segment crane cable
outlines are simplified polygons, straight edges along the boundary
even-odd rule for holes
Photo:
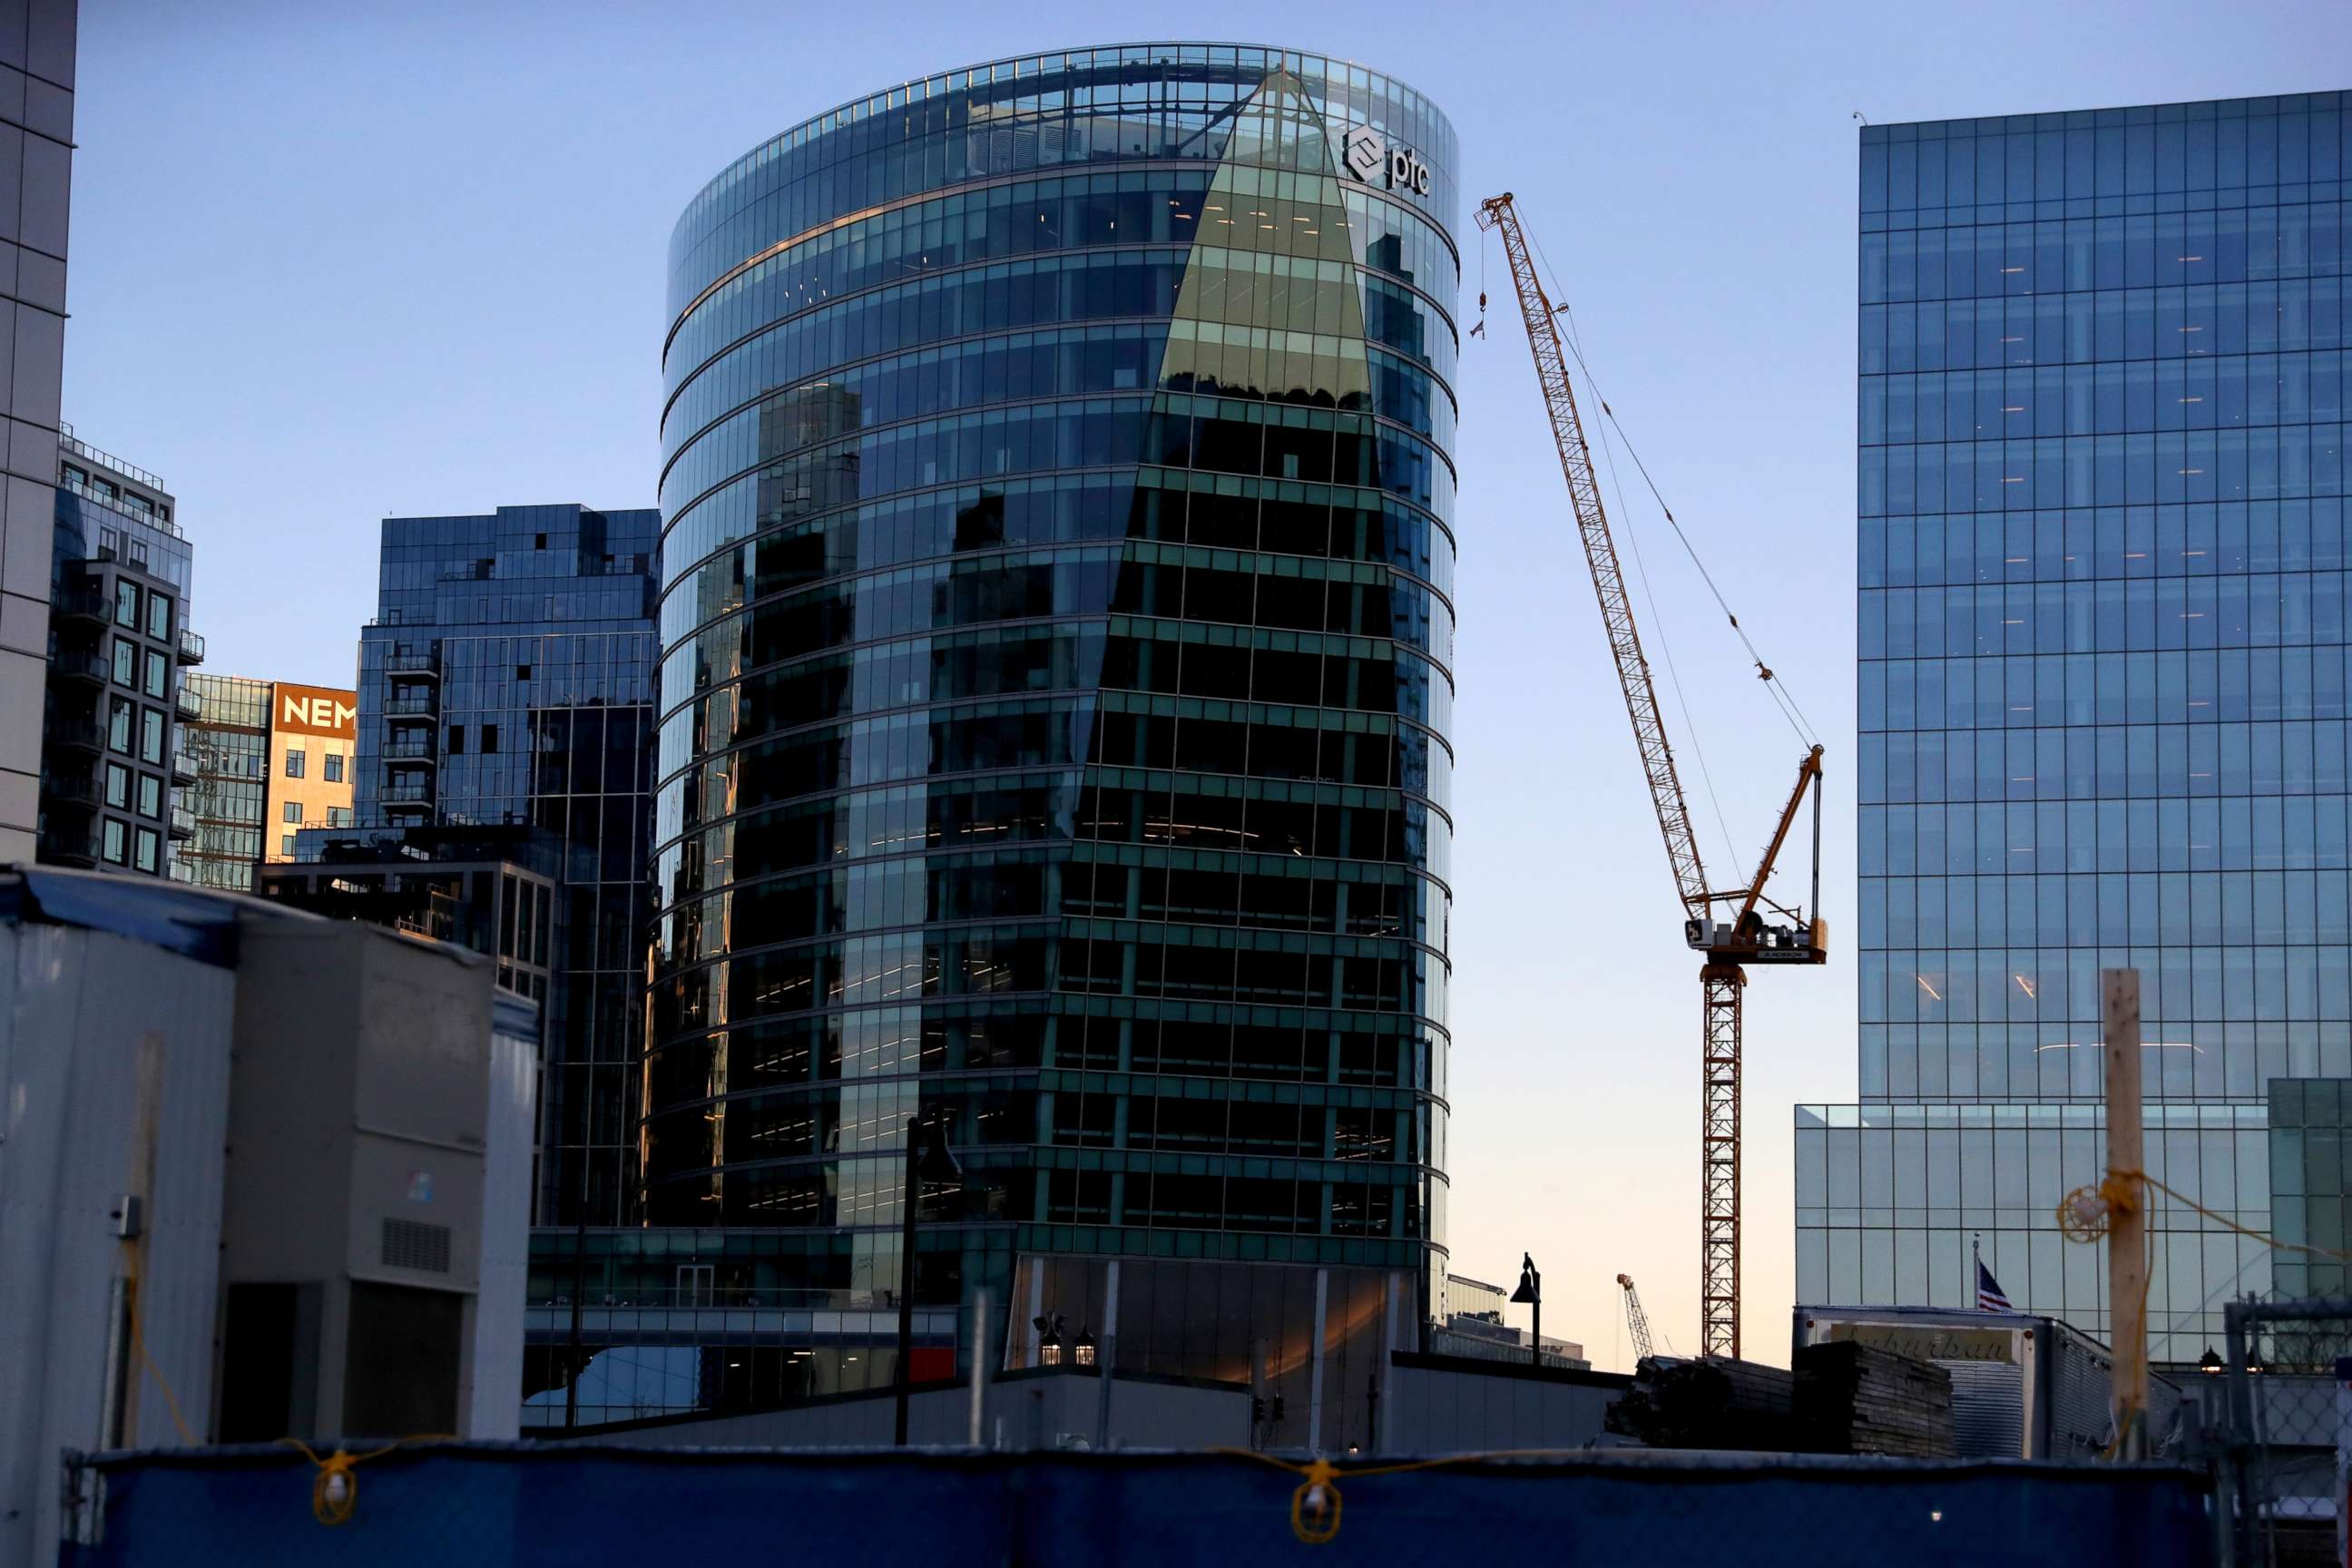
[[[1656,643],[1668,669],[1670,684],[1676,698],[1706,792],[1725,843],[1728,866],[1740,864],[1736,841],[1728,826],[1671,650],[1671,647],[1640,544],[1638,531],[1627,526],[1625,532],[1650,610]],[[1622,483],[1614,463],[1613,447],[1605,426],[1602,430],[1604,458],[1621,517],[1626,517]]]
[[[1801,742],[1808,745],[1819,744],[1815,731],[1779,677],[1763,660],[1674,513],[1602,393],[1580,350],[1571,308],[1545,302],[1567,326],[1563,339],[1607,419],[1627,448],[1629,457],[1730,625],[1740,638],[1769,692]],[[1530,244],[1551,280],[1553,299],[1563,297],[1557,279],[1557,273],[1538,240],[1530,236]]]

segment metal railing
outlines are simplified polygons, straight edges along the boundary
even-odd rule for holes
[[[170,830],[174,837],[192,838],[197,835],[197,820],[194,812],[186,806],[175,805],[171,808],[169,822]]]
[[[414,696],[386,700],[382,710],[388,717],[402,718],[432,717],[437,710],[437,701],[428,689]]]
[[[41,775],[40,793],[48,799],[79,803],[95,806],[100,800],[100,790],[94,775],[90,772],[61,773],[50,770]]]
[[[384,659],[383,668],[387,674],[401,676],[428,675],[437,677],[440,671],[440,660],[437,652],[427,651],[419,653],[390,653]]]
[[[422,784],[387,784],[380,793],[378,799],[385,805],[430,805],[434,797],[432,788]]]
[[[47,743],[51,745],[77,746],[94,751],[105,750],[105,738],[96,721],[88,720],[63,720],[51,721],[47,732]]]
[[[70,423],[60,420],[58,426],[60,446],[94,463],[106,467],[160,490],[167,489],[160,478],[152,473],[79,439]]]
[[[60,650],[51,658],[52,674],[71,679],[86,679],[103,684],[110,679],[110,668],[106,659],[96,651],[71,651]]]
[[[201,720],[205,710],[204,702],[200,692],[183,685],[174,694],[174,709],[181,717],[191,721]]]
[[[381,754],[388,762],[421,763],[437,763],[437,752],[429,742],[403,741],[387,743]]]
[[[184,626],[179,632],[178,642],[180,658],[183,663],[196,664],[204,662],[206,656],[206,641],[203,636]]]

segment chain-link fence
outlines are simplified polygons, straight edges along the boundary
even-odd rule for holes
[[[2352,1296],[2289,1300],[2246,1300],[2229,1303],[2225,1310],[2225,1352],[2209,1355],[2197,1391],[2211,1446],[2225,1560],[2239,1568],[2343,1563],[2347,1558],[2341,1531],[2347,1489],[2343,1448],[2352,1397]]]

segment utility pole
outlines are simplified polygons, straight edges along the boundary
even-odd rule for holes
[[[2146,1302],[2148,1284],[2145,1206],[2137,1173],[2143,1171],[2140,977],[2137,969],[2102,970],[2106,1144],[2109,1204],[2109,1305],[2112,1328],[2112,1398],[2118,1427],[2117,1457],[2126,1459],[2145,1458],[2147,1385]]]

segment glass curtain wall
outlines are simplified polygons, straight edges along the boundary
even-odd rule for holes
[[[2141,973],[2149,1173],[2250,1227],[2273,1221],[2263,1107],[2267,1080],[2352,1073],[2352,894],[2347,894],[2345,205],[2349,125],[2337,94],[1866,128],[1860,147],[1860,1105],[1798,1109],[1798,1283],[1801,1300],[1973,1303],[1972,1240],[2013,1303],[2107,1332],[2101,1255],[2059,1238],[2054,1205],[2101,1167],[2098,971],[2129,965]],[[2149,1324],[2157,1359],[2193,1362],[2218,1331],[2223,1300],[2273,1284],[2261,1249],[2158,1198]]]
[[[1455,259],[1453,132],[1431,105],[1392,79],[1321,58],[1227,46],[1149,45],[998,62],[853,103],[755,151],[697,198],[675,238],[667,382],[656,967],[647,1038],[645,1215],[655,1226],[842,1227],[749,1268],[760,1286],[881,1297],[900,1287],[897,1236],[907,1119],[944,1118],[964,1177],[929,1206],[918,1299],[951,1300],[982,1281],[1003,1301],[1013,1251],[1358,1265],[1423,1278],[1443,1256]],[[1357,126],[1418,159],[1429,191],[1350,174],[1339,140]]]

